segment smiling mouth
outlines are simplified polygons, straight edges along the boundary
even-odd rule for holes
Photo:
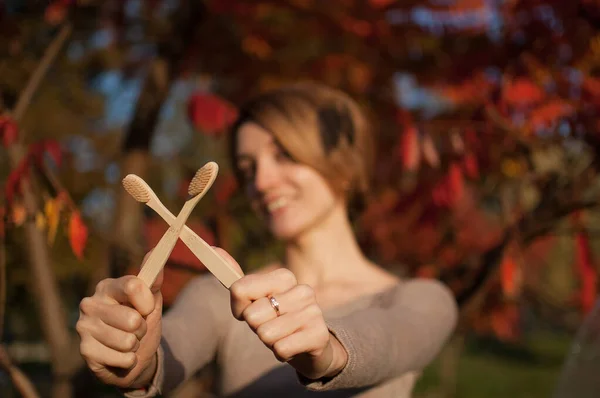
[[[279,210],[288,204],[289,200],[288,198],[282,197],[268,203],[266,207],[269,213],[273,213]]]

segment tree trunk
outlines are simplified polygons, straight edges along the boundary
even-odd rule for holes
[[[193,0],[182,1],[172,20],[172,29],[158,44],[158,53],[150,66],[139,97],[133,117],[126,134],[123,149],[123,160],[121,166],[121,175],[135,174],[144,179],[147,175],[149,164],[149,148],[158,120],[158,116],[173,83],[177,77],[179,66],[194,35],[195,28],[200,23],[205,10],[202,2]],[[115,239],[111,253],[110,275],[114,277],[122,276],[130,265],[139,266],[144,254],[144,247],[141,238],[141,229],[143,218],[142,206],[129,196],[124,189],[119,189],[117,196],[117,209],[115,215]]]
[[[41,325],[45,339],[49,345],[54,380],[52,397],[59,398],[69,398],[72,394],[70,383],[70,378],[77,367],[83,362],[76,349],[69,332],[64,308],[60,298],[58,284],[52,269],[49,250],[43,233],[36,227],[33,215],[37,214],[39,207],[29,181],[25,180],[22,183],[22,195],[28,216],[25,226],[25,236],[27,244],[31,280],[30,289],[38,308]],[[24,153],[22,145],[16,144],[9,147],[8,151],[12,168],[17,167]]]

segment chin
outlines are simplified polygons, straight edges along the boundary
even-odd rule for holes
[[[300,231],[298,229],[282,228],[271,227],[271,232],[274,237],[279,240],[287,241],[294,240],[300,235]]]
[[[292,241],[298,238],[307,228],[307,226],[288,223],[276,225],[271,224],[270,229],[271,233],[276,239],[286,241]]]

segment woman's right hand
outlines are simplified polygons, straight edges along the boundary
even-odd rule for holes
[[[80,317],[75,327],[81,339],[80,351],[89,368],[101,382],[123,388],[136,388],[148,385],[153,377],[156,367],[156,354],[161,338],[162,302],[161,288],[163,276],[162,271],[150,290],[142,280],[132,275],[125,276],[115,279],[105,279],[98,283],[94,295],[83,299],[80,304]]]

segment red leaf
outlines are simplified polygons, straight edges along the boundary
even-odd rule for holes
[[[29,158],[25,157],[18,166],[11,171],[9,175],[5,184],[5,190],[6,200],[9,205],[13,201],[15,194],[21,194],[22,184],[23,180],[27,177],[27,174],[30,163]]]
[[[44,20],[51,25],[57,25],[63,22],[67,15],[68,10],[68,6],[61,1],[56,1],[48,5],[45,10],[44,15]]]
[[[462,171],[458,163],[454,161],[450,166],[448,174],[448,184],[449,192],[451,196],[451,203],[453,204],[460,200],[464,193],[464,179]]]
[[[224,129],[234,122],[237,117],[237,111],[234,107],[224,100],[212,94],[199,93],[191,96],[189,100],[187,109],[188,113],[188,118],[196,129],[210,136],[217,136],[224,131]]]
[[[69,240],[72,250],[80,261],[83,257],[83,253],[87,242],[88,234],[88,230],[82,220],[79,211],[74,211],[71,215],[68,232]]]
[[[41,143],[34,143],[36,144],[31,144],[28,149],[28,154],[30,158],[34,161],[36,165],[40,166],[42,165],[43,155],[43,147]]]
[[[543,99],[544,94],[542,90],[528,79],[524,78],[518,78],[511,82],[509,82],[504,86],[503,95],[506,104],[516,107],[526,107],[537,103]]]
[[[535,129],[549,126],[561,118],[572,114],[574,110],[572,106],[558,99],[550,101],[545,104],[538,107],[530,113],[530,124]]]
[[[591,250],[588,236],[584,233],[576,233],[575,241],[576,245],[576,267],[579,273],[581,281],[581,304],[584,312],[586,313],[592,309],[596,296],[596,282],[597,278],[592,261]]]
[[[231,197],[237,189],[237,182],[233,174],[228,174],[223,177],[218,185],[217,185],[215,193],[215,197],[218,204],[224,204],[229,201]]]
[[[479,168],[476,156],[472,153],[467,153],[463,159],[463,169],[466,176],[472,179],[477,179],[479,176]]]
[[[0,207],[0,239],[3,239],[5,236],[5,225],[6,215],[6,211],[5,207]]]
[[[374,8],[385,8],[390,5],[394,3],[397,0],[368,0],[368,3]]]
[[[2,141],[4,147],[8,147],[16,142],[18,137],[18,127],[15,121],[7,117],[0,117],[0,134]]]
[[[49,155],[59,168],[62,162],[62,151],[60,145],[57,141],[52,140],[48,140],[44,142],[44,149]]]
[[[417,129],[413,126],[409,126],[403,133],[400,139],[398,148],[397,149],[397,154],[400,158],[404,169],[412,172],[418,168],[420,160],[420,151],[418,139],[418,134]]]

